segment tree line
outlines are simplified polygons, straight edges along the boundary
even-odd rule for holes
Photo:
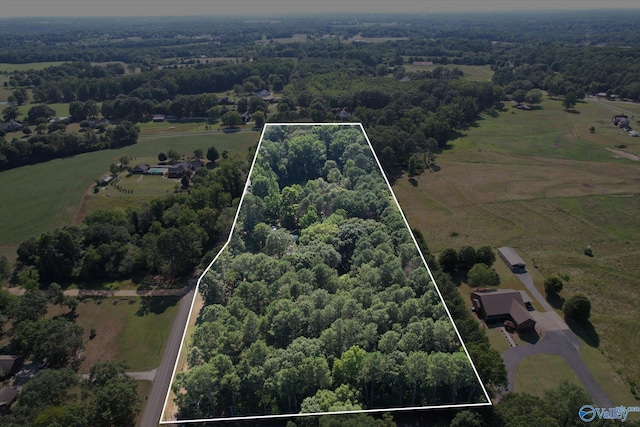
[[[72,282],[81,283],[99,280],[160,275],[171,283],[179,277],[190,275],[206,253],[220,243],[230,226],[233,212],[232,203],[241,195],[246,165],[243,159],[235,155],[219,160],[216,170],[200,169],[191,177],[192,186],[185,191],[160,199],[153,200],[138,210],[130,208],[112,211],[99,211],[87,216],[81,226],[70,226],[45,233],[37,238],[30,238],[19,244],[13,278],[21,285],[26,274],[37,277],[37,282],[46,287],[53,282],[67,284]]]

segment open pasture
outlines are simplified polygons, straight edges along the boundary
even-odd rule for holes
[[[426,65],[420,65],[406,64],[402,67],[408,72],[415,72],[432,71],[439,67],[450,69],[457,68],[464,73],[464,78],[473,81],[491,81],[493,73],[489,65],[462,65],[450,64],[444,65],[440,64]]]
[[[506,245],[519,248],[533,273],[546,276],[555,272],[569,278],[560,296],[566,298],[578,292],[586,294],[592,302],[591,321],[595,329],[595,336],[585,336],[585,341],[610,361],[612,378],[616,372],[636,384],[640,384],[637,362],[640,358],[640,320],[638,315],[640,278],[640,226],[637,219],[640,209],[640,163],[624,158],[614,158],[605,148],[627,143],[626,151],[640,150],[638,141],[615,128],[610,122],[612,110],[596,104],[579,103],[576,108],[581,114],[565,113],[557,100],[544,100],[542,110],[511,112],[510,108],[495,118],[485,118],[437,157],[441,171],[427,172],[416,178],[417,186],[413,186],[405,177],[395,182],[394,189],[411,225],[421,230],[431,250],[437,253],[448,247],[489,244],[495,247]],[[587,245],[591,245],[595,257],[587,257],[583,252]],[[594,135],[587,130],[592,125],[597,128]]]
[[[18,64],[6,63],[0,63],[0,73],[11,73],[16,71],[21,72],[30,70],[34,70],[38,71],[53,66],[58,66],[64,63],[63,61],[55,61],[51,62],[39,62]]]
[[[193,156],[193,150],[199,148],[205,151],[213,144],[221,154],[224,150],[245,154],[250,146],[256,143],[259,138],[259,132],[243,132],[229,133],[218,132],[209,134],[189,134],[140,138],[137,144],[124,148],[82,154],[70,157],[0,172],[0,192],[3,196],[3,202],[0,206],[0,245],[7,256],[25,239],[62,226],[71,224],[76,216],[83,196],[93,185],[96,180],[108,173],[110,163],[118,163],[120,156],[127,155],[132,159],[131,164],[157,162],[157,153],[174,149],[187,156]],[[165,194],[167,189],[159,185],[145,191],[151,195],[155,192]],[[123,200],[111,198],[104,206],[115,207]],[[125,188],[135,188],[132,196],[136,196],[135,187],[129,185],[125,178]],[[152,183],[149,176],[144,178],[141,183]],[[127,203],[142,205],[142,201],[128,201]],[[145,194],[140,186],[138,194]]]

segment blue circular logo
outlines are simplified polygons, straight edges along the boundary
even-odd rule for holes
[[[595,419],[596,413],[594,407],[590,405],[583,405],[579,410],[579,416],[582,421],[586,422],[590,422]]]

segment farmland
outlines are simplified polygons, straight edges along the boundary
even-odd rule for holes
[[[76,217],[83,196],[93,185],[95,181],[109,172],[109,163],[117,163],[121,156],[126,155],[132,158],[131,163],[157,162],[157,153],[174,149],[187,156],[193,155],[193,150],[199,148],[204,150],[213,145],[221,152],[226,150],[244,155],[249,147],[256,143],[259,137],[259,132],[224,133],[213,132],[196,134],[181,133],[158,135],[146,138],[143,133],[138,143],[133,146],[84,154],[4,171],[0,176],[0,192],[3,196],[3,202],[0,206],[0,221],[2,228],[0,235],[1,254],[13,257],[15,249],[22,240],[72,223]],[[133,194],[125,195],[111,190],[114,196],[105,201],[106,192],[89,196],[89,211],[108,206],[140,206],[145,201],[173,190],[177,182],[155,177],[144,177],[142,181],[130,184],[128,178],[123,178],[123,185],[134,190]]]
[[[437,253],[448,247],[489,244],[495,247],[506,245],[519,248],[530,265],[536,264],[541,275],[556,273],[569,278],[561,295],[565,298],[577,292],[585,293],[592,302],[591,320],[600,343],[586,339],[600,354],[607,357],[617,372],[636,384],[640,383],[636,362],[640,356],[637,347],[640,324],[634,312],[640,301],[637,294],[640,236],[637,219],[640,203],[638,163],[630,159],[614,157],[607,149],[626,144],[625,152],[636,153],[640,150],[638,141],[610,124],[612,109],[592,103],[580,103],[576,108],[579,114],[564,112],[559,100],[545,99],[539,110],[523,111],[507,108],[496,118],[484,117],[476,128],[471,128],[438,157],[439,172],[426,172],[418,178],[416,188],[405,178],[397,181],[394,188],[411,224],[423,231],[432,250]],[[596,256],[587,258],[582,252],[590,244]],[[590,125],[596,128],[595,134],[588,131]]]

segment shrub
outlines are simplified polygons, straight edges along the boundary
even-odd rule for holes
[[[544,288],[547,295],[552,294],[556,294],[560,292],[563,288],[563,280],[556,276],[551,276],[544,280]]]
[[[512,321],[508,320],[504,322],[504,326],[507,331],[510,332],[514,332],[516,328],[514,323]]]

